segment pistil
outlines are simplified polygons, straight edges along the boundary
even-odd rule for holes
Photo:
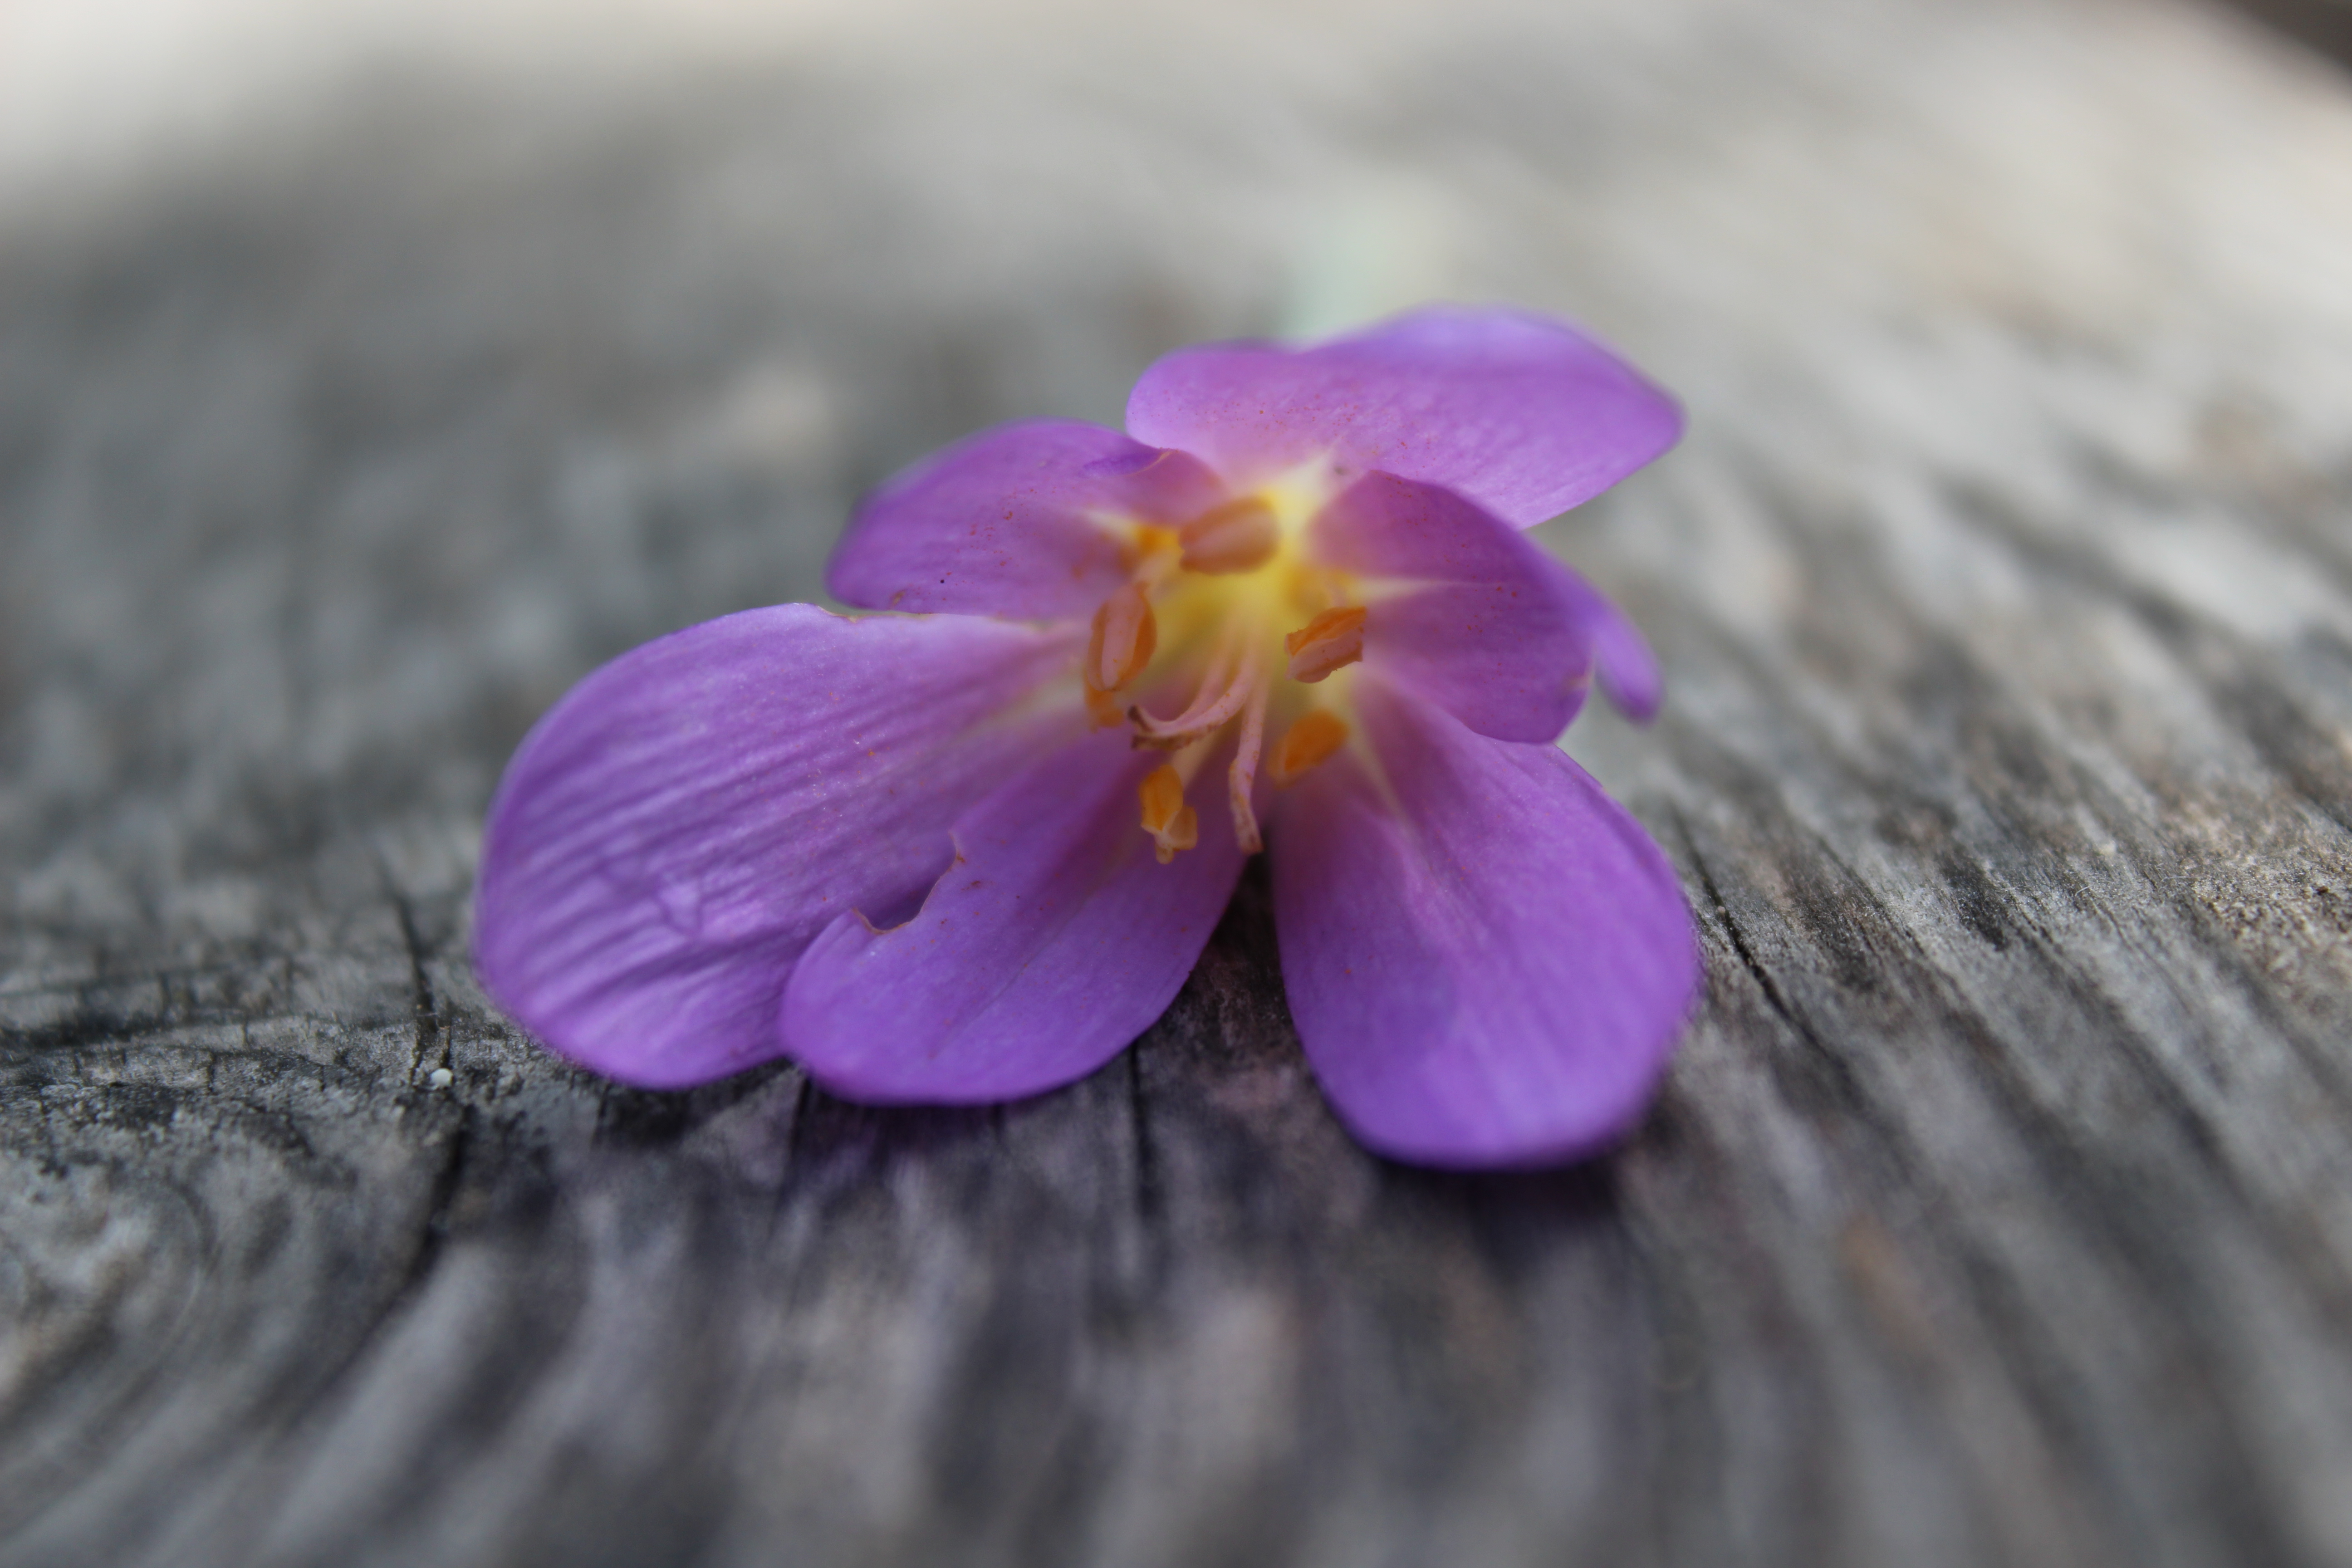
[[[1229,801],[1237,842],[1244,854],[1255,854],[1263,848],[1263,839],[1252,800],[1255,774],[1260,761],[1266,709],[1270,693],[1269,683],[1260,682],[1254,690],[1244,716],[1236,752],[1228,771]]]
[[[1242,711],[1262,682],[1259,674],[1259,658],[1254,647],[1242,652],[1235,669],[1229,658],[1218,658],[1192,706],[1171,720],[1157,720],[1138,706],[1129,708],[1129,718],[1135,727],[1135,745],[1172,751],[1206,737]]]

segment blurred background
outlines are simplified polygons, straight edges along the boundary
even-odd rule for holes
[[[459,0],[8,0],[0,15],[0,423],[6,458],[12,760],[68,799],[142,748],[199,773],[310,763],[335,776],[414,770],[416,725],[469,725],[478,759],[589,665],[656,631],[748,605],[814,595],[820,562],[854,495],[904,462],[980,424],[1040,413],[1116,420],[1126,384],[1156,353],[1201,337],[1329,331],[1429,298],[1509,299],[1586,321],[1687,399],[1696,435],[1664,486],[1692,506],[1583,546],[1622,594],[1670,576],[1733,624],[1769,625],[1794,586],[1742,527],[1710,530],[1705,496],[1739,489],[1751,457],[1849,501],[1936,441],[1934,401],[1958,389],[1997,423],[2012,479],[2060,460],[2036,405],[2074,399],[2134,452],[2192,467],[2240,426],[2325,463],[2332,415],[2291,388],[2343,375],[2341,256],[2315,252],[2307,215],[2347,200],[2335,68],[2232,10],[2097,0],[2046,8],[1716,0],[1138,5]],[[2263,0],[2290,33],[2340,43],[2336,0]],[[2211,395],[2133,422],[2151,380],[2186,377]],[[210,698],[182,685],[226,658],[247,661]],[[219,640],[220,623],[259,616],[275,637]],[[1606,534],[1614,501],[1576,524]]]
[[[0,0],[0,1563],[935,1562],[2352,1563],[2352,1147],[2340,1060],[2352,1017],[2352,81],[2343,0],[1202,0],[1157,6],[1049,0]],[[1671,458],[1544,531],[1650,632],[1672,694],[1655,731],[1591,714],[1569,742],[1661,838],[1699,910],[1715,985],[1652,1122],[1621,1154],[1568,1173],[1454,1180],[1370,1162],[1329,1122],[1297,1061],[1252,893],[1147,1046],[1068,1092],[961,1122],[833,1106],[781,1064],[689,1096],[628,1095],[547,1061],[487,1007],[464,958],[479,814],[524,727],[594,664],[658,633],[741,607],[809,596],[854,498],[901,465],[981,425],[1042,414],[1117,422],[1129,383],[1159,353],[1202,338],[1327,332],[1435,298],[1511,301],[1582,321],[1686,401],[1691,434]]]

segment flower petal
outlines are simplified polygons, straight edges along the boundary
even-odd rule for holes
[[[876,609],[989,614],[1021,618],[1062,618],[1087,615],[1129,577],[1125,538],[1098,520],[1120,517],[1172,527],[1223,500],[1224,489],[1201,463],[1184,454],[1148,447],[1111,429],[1074,421],[1037,420],[999,426],[948,447],[887,480],[860,504],[828,567],[827,589],[845,604]]]
[[[1613,706],[1638,724],[1654,720],[1664,700],[1663,680],[1658,663],[1647,642],[1632,620],[1603,593],[1564,563],[1554,563],[1558,581],[1583,627],[1602,690]]]
[[[1700,973],[1691,920],[1668,863],[1640,826],[1562,752],[1482,739],[1431,706],[1366,679],[1357,689],[1377,768],[1352,748],[1307,776],[1286,803],[1272,839],[1274,894],[1285,985],[1304,1047],[1339,1114],[1370,1147],[1410,1162],[1464,1167],[1539,1163],[1587,1153],[1626,1130],[1644,1108],[1692,1002]]]
[[[847,907],[880,910],[916,897],[949,860],[948,825],[1052,734],[1082,720],[1013,719],[1003,712],[1075,658],[1075,636],[965,617],[846,619],[797,604],[725,616],[643,646],[588,676],[538,723],[510,762],[488,818],[476,900],[476,964],[499,1005],[562,1055],[618,1079],[658,1088],[708,1080],[782,1053],[774,1011],[790,967],[808,941]]]
[[[1360,333],[1302,349],[1247,342],[1181,349],[1148,368],[1129,396],[1126,427],[1136,439],[1192,453],[1241,486],[1328,456],[1346,479],[1374,469],[1454,489],[1518,528],[1534,525],[1605,489],[1672,447],[1683,423],[1676,404],[1612,353],[1560,322],[1512,310],[1437,307],[1412,312]]]
[[[1324,508],[1308,528],[1308,548],[1318,561],[1388,585],[1423,584],[1409,591],[1374,595],[1364,626],[1365,669],[1432,700],[1482,734],[1510,742],[1549,742],[1559,735],[1580,708],[1592,670],[1587,624],[1577,613],[1559,563],[1510,526],[1448,489],[1373,473],[1358,481]]]
[[[1228,900],[1243,863],[1221,795],[1198,784],[1199,846],[1161,866],[1139,822],[1138,782],[1163,762],[1160,752],[1136,754],[1121,731],[1095,734],[1043,757],[956,824],[957,859],[911,921],[878,933],[853,917],[835,921],[813,945],[794,972],[783,1003],[784,1032],[793,1054],[822,1084],[852,1100],[886,1102],[983,1102],[1037,1093],[1084,1076],[1115,1055],[1160,1015],[1190,973]]]

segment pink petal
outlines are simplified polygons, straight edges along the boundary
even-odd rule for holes
[[[1693,1001],[1700,973],[1691,920],[1668,862],[1639,826],[1557,748],[1497,742],[1476,735],[1433,707],[1366,679],[1357,691],[1381,780],[1350,749],[1307,775],[1286,804],[1272,840],[1275,910],[1288,1000],[1307,1055],[1339,1115],[1368,1146],[1406,1161],[1449,1166],[1520,1165],[1567,1159],[1592,1151],[1625,1131],[1644,1109]]]
[[[1612,600],[1572,569],[1555,563],[1556,575],[1577,617],[1583,626],[1602,689],[1613,707],[1639,724],[1655,718],[1664,699],[1663,679],[1656,658],[1639,629]]]
[[[959,858],[908,923],[877,933],[854,917],[835,921],[806,952],[784,997],[784,1032],[794,1056],[827,1088],[854,1100],[887,1102],[985,1102],[1035,1093],[1081,1078],[1115,1055],[1160,1015],[1188,975],[1226,903],[1243,863],[1223,804],[1222,770],[1205,768],[1192,791],[1201,823],[1199,846],[1161,866],[1139,822],[1138,782],[1165,759],[1132,751],[1125,732],[1101,732],[1044,756],[956,824]]]
[[[658,1088],[709,1080],[782,1053],[774,1011],[792,964],[812,938],[846,908],[882,910],[915,899],[948,861],[948,824],[1053,735],[1070,732],[1079,719],[1011,721],[1003,711],[1073,662],[1075,637],[971,618],[849,620],[798,604],[730,616],[645,645],[588,676],[538,723],[511,760],[489,816],[476,899],[476,966],[503,1008],[564,1056],[618,1079]]]
[[[1039,620],[1086,616],[1128,578],[1123,539],[1093,513],[1174,526],[1222,501],[1223,488],[1205,468],[1182,453],[1156,451],[1109,429],[1074,421],[1040,420],[1003,426],[968,438],[901,472],[863,500],[828,566],[827,588],[845,604],[877,609],[976,613]]]
[[[1576,612],[1559,563],[1510,526],[1449,490],[1375,473],[1355,483],[1325,508],[1309,527],[1308,546],[1318,560],[1387,584],[1419,584],[1427,586],[1374,598],[1365,623],[1363,659],[1367,669],[1437,704],[1478,732],[1501,740],[1546,743],[1560,734],[1580,706],[1591,669],[1588,626]]]
[[[1538,523],[1605,489],[1672,447],[1683,424],[1675,403],[1614,354],[1562,323],[1511,310],[1435,307],[1410,313],[1357,334],[1299,350],[1255,342],[1181,349],[1150,367],[1130,394],[1126,427],[1138,440],[1193,453],[1239,486],[1328,456],[1346,479],[1374,470],[1452,488],[1519,528]]]

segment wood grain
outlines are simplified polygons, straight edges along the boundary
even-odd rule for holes
[[[348,79],[80,197],[0,208],[0,1564],[710,1563],[2352,1564],[2352,101],[2341,79],[2219,16],[2126,4],[1478,4],[1446,7],[1194,7],[1181,25],[1035,11],[835,24],[740,52],[509,75],[445,60]],[[479,812],[522,727],[593,664],[667,627],[806,595],[856,491],[946,437],[1031,413],[1108,417],[1152,354],[1192,338],[1332,324],[1441,294],[1511,298],[1589,319],[1689,400],[1693,436],[1669,461],[1544,534],[1629,604],[1660,647],[1673,689],[1654,731],[1589,718],[1570,739],[1675,858],[1705,933],[1710,989],[1655,1114],[1612,1156],[1544,1174],[1435,1175],[1364,1156],[1324,1111],[1284,1013],[1264,884],[1249,881],[1179,1003],[1129,1054],[1068,1091],[986,1112],[870,1111],[830,1100],[782,1065],[684,1095],[625,1092],[552,1063],[488,1007],[464,957]]]

